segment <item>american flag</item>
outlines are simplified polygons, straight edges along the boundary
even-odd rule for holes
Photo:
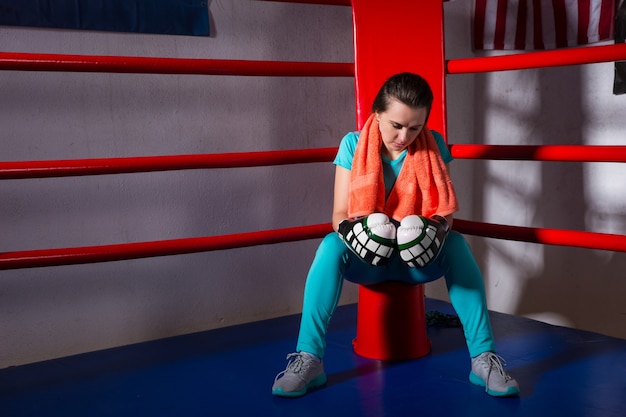
[[[613,26],[616,0],[475,0],[474,19],[474,49],[479,50],[538,50],[568,47],[588,44],[613,39]]]

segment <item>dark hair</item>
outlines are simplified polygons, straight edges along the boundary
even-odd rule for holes
[[[413,108],[419,108],[424,107],[427,111],[427,119],[431,109],[433,100],[433,94],[429,85],[425,79],[418,75],[413,73],[406,72],[394,75],[387,79],[379,91],[374,100],[372,108],[372,112],[378,113],[386,111],[391,101],[395,99]]]

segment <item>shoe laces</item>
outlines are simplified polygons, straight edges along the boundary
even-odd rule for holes
[[[310,366],[312,360],[305,360],[300,352],[288,354],[286,358],[288,362],[286,369],[282,371],[276,376],[275,381],[276,381],[289,372],[291,373],[298,374],[304,373]]]
[[[488,380],[491,374],[495,369],[504,379],[506,383],[513,378],[504,371],[504,366],[506,366],[506,361],[500,356],[492,352],[489,352],[484,359],[487,363],[489,367],[489,371],[487,377]]]

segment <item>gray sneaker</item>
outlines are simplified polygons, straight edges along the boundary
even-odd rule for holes
[[[472,369],[469,376],[470,381],[474,384],[484,387],[488,394],[494,396],[513,396],[519,394],[519,386],[516,380],[506,373],[503,368],[504,360],[493,352],[486,352],[472,359],[471,367]]]
[[[296,397],[303,396],[310,389],[320,387],[326,383],[327,378],[324,372],[322,361],[311,354],[300,352],[287,355],[288,364],[286,369],[278,374],[275,379],[272,389],[272,394],[284,397]]]

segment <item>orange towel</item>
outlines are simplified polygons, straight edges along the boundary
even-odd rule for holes
[[[381,212],[398,221],[409,215],[414,214],[430,217],[435,214],[445,216],[458,210],[456,195],[449,175],[439,152],[436,141],[428,128],[424,127],[415,141],[409,146],[406,158],[395,184],[386,201],[381,156],[382,139],[376,117],[373,113],[366,122],[360,134],[352,164],[348,213],[351,218],[368,215],[374,212]]]

